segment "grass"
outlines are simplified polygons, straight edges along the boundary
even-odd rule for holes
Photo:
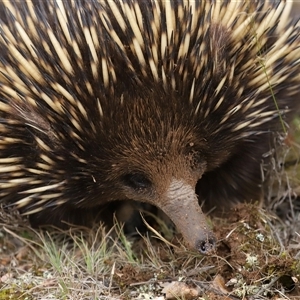
[[[229,219],[213,219],[212,223],[219,238],[218,249],[214,256],[206,257],[188,251],[175,237],[172,241],[174,247],[152,236],[151,232],[141,237],[129,238],[124,235],[121,226],[116,223],[114,235],[99,226],[93,230],[82,230],[74,229],[64,232],[55,230],[48,232],[33,230],[25,224],[18,226],[5,224],[1,232],[1,282],[0,299],[150,299],[170,299],[163,296],[175,294],[173,299],[226,299],[242,299],[255,295],[255,299],[292,299],[300,296],[297,282],[300,278],[299,244],[300,238],[298,234],[291,237],[288,244],[284,237],[285,224],[276,217],[256,206],[242,205],[237,207]]]

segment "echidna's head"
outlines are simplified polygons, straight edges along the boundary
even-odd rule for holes
[[[145,88],[142,92],[138,91],[129,95],[124,94],[120,96],[122,104],[114,106],[118,109],[111,110],[111,106],[107,111],[103,106],[103,124],[104,134],[100,138],[102,142],[99,151],[98,158],[102,156],[103,161],[98,164],[99,172],[92,175],[101,187],[101,198],[105,198],[109,201],[127,199],[148,203],[156,206],[165,212],[183,235],[189,247],[196,249],[203,253],[208,253],[214,247],[214,239],[213,235],[207,226],[199,204],[195,190],[196,184],[206,171],[213,168],[227,158],[228,146],[225,151],[219,149],[218,151],[212,147],[210,155],[208,150],[209,146],[205,138],[205,129],[199,128],[199,124],[193,120],[189,107],[183,102],[178,101],[176,93],[169,95],[162,91],[155,91]],[[218,152],[214,159],[210,161],[210,157]]]

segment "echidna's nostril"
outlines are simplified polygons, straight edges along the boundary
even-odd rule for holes
[[[215,238],[210,237],[208,238],[203,240],[203,239],[196,242],[196,249],[201,253],[205,255],[209,255],[215,252],[216,245],[216,241]]]

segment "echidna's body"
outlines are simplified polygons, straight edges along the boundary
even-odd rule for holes
[[[0,201],[15,205],[23,213],[31,214],[45,223],[76,219],[84,210],[96,210],[108,201],[130,199],[157,205],[173,220],[189,245],[208,253],[214,238],[206,227],[195,193],[196,183],[200,200],[208,205],[228,206],[230,202],[257,200],[261,192],[261,165],[263,154],[271,149],[274,132],[283,131],[284,125],[299,102],[297,98],[300,81],[298,64],[300,55],[297,25],[288,24],[284,2],[246,1],[140,1],[136,0],[110,1],[50,1],[1,2],[0,79],[0,183]]]

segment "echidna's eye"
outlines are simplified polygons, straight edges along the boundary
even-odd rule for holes
[[[144,174],[140,173],[130,173],[123,176],[124,183],[129,187],[137,190],[150,188],[151,186],[151,182]]]

